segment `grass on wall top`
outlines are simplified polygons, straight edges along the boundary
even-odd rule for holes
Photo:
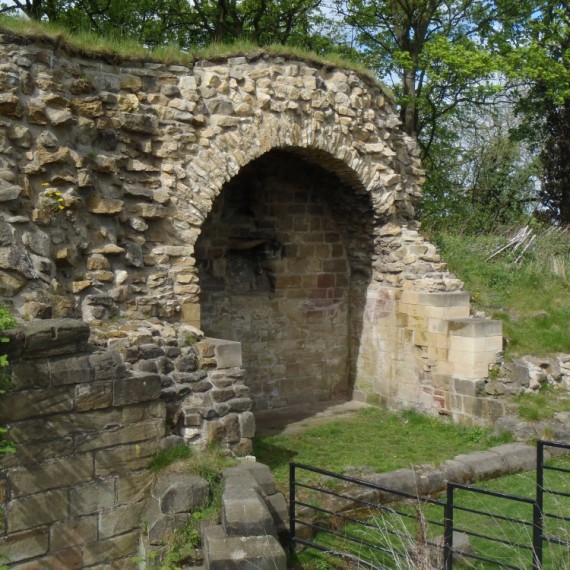
[[[193,66],[200,61],[213,61],[224,60],[230,57],[244,56],[251,60],[255,60],[265,56],[279,56],[300,61],[325,68],[337,68],[356,72],[362,79],[381,89],[391,100],[395,98],[388,87],[380,82],[372,71],[360,63],[347,59],[336,53],[332,52],[322,56],[299,47],[274,44],[261,47],[249,41],[241,40],[230,43],[213,43],[203,48],[190,48],[187,52],[176,45],[169,45],[148,49],[133,39],[120,37],[101,36],[89,31],[80,31],[72,32],[59,25],[43,22],[33,21],[26,18],[0,15],[0,33],[33,42],[46,43],[70,54],[84,57],[105,59],[113,63],[124,61],[144,61]]]

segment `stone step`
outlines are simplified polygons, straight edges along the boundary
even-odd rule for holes
[[[222,511],[221,515],[223,527],[226,534],[233,536],[255,536],[274,535],[276,530],[273,518],[261,495],[262,490],[252,473],[244,469],[234,473],[231,477],[226,479],[225,488],[222,498]]]
[[[205,561],[205,570],[243,570],[253,568],[257,570],[286,570],[286,554],[276,538],[272,536],[249,536],[245,537],[229,536],[225,534],[221,525],[214,526],[204,526],[202,530],[203,534]]]

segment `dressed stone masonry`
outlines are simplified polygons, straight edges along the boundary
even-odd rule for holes
[[[90,350],[87,343],[90,333],[88,325],[77,320],[35,320],[21,330],[7,332],[10,342],[6,345],[12,369],[12,390],[0,398],[0,417],[8,424],[10,436],[16,447],[15,453],[3,457],[0,475],[0,495],[3,507],[0,540],[0,553],[11,569],[63,568],[71,570],[85,568],[135,568],[131,561],[138,548],[142,512],[145,507],[150,476],[146,468],[165,433],[164,404],[160,399],[160,379],[158,375],[146,373],[128,374],[119,353],[107,350]]]
[[[424,179],[417,145],[400,130],[393,104],[379,86],[358,73],[308,61],[291,61],[261,53],[186,66],[140,61],[106,61],[75,55],[66,47],[2,34],[0,77],[0,288],[25,318],[80,317],[94,325],[113,316],[155,317],[192,324],[211,336],[241,342],[255,408],[260,409],[335,397],[352,397],[415,407],[472,422],[472,414],[487,415],[470,383],[485,376],[502,344],[499,323],[469,319],[469,294],[460,292],[461,283],[447,272],[434,247],[419,236],[413,205]]]
[[[132,560],[137,551],[143,518],[148,521],[148,539],[156,543],[208,498],[208,488],[190,477],[176,479],[175,473],[158,480],[146,469],[153,455],[165,444],[187,443],[199,448],[215,443],[235,455],[249,454],[255,425],[247,389],[243,384],[239,343],[176,335],[159,325],[131,323],[131,336],[114,339],[145,342],[129,345],[125,362],[119,351],[96,347],[96,342],[88,344],[91,332],[88,324],[72,319],[37,320],[6,334],[10,340],[5,346],[11,363],[12,389],[0,399],[0,415],[17,450],[1,459],[0,496],[4,510],[0,527],[0,555],[5,556],[15,569],[50,568],[136,568]],[[160,497],[159,509],[153,508],[155,497]],[[164,440],[166,426],[173,435]],[[187,509],[180,508],[183,501],[190,501]],[[188,337],[197,341],[186,347]]]

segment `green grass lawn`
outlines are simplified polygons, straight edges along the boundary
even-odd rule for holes
[[[349,466],[368,467],[378,472],[390,471],[416,464],[437,463],[459,454],[486,448],[504,443],[505,439],[492,436],[490,432],[481,428],[460,426],[446,422],[439,418],[431,417],[411,411],[397,413],[378,408],[364,408],[354,416],[311,428],[301,433],[291,436],[278,435],[255,438],[253,452],[259,461],[270,466],[282,490],[287,487],[289,462],[304,463],[327,470],[342,472]]]

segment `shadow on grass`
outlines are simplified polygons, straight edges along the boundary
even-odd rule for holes
[[[269,466],[271,470],[284,466],[295,460],[297,453],[292,451],[289,449],[270,443],[262,437],[255,437],[253,441],[253,453],[259,462],[263,463]]]

